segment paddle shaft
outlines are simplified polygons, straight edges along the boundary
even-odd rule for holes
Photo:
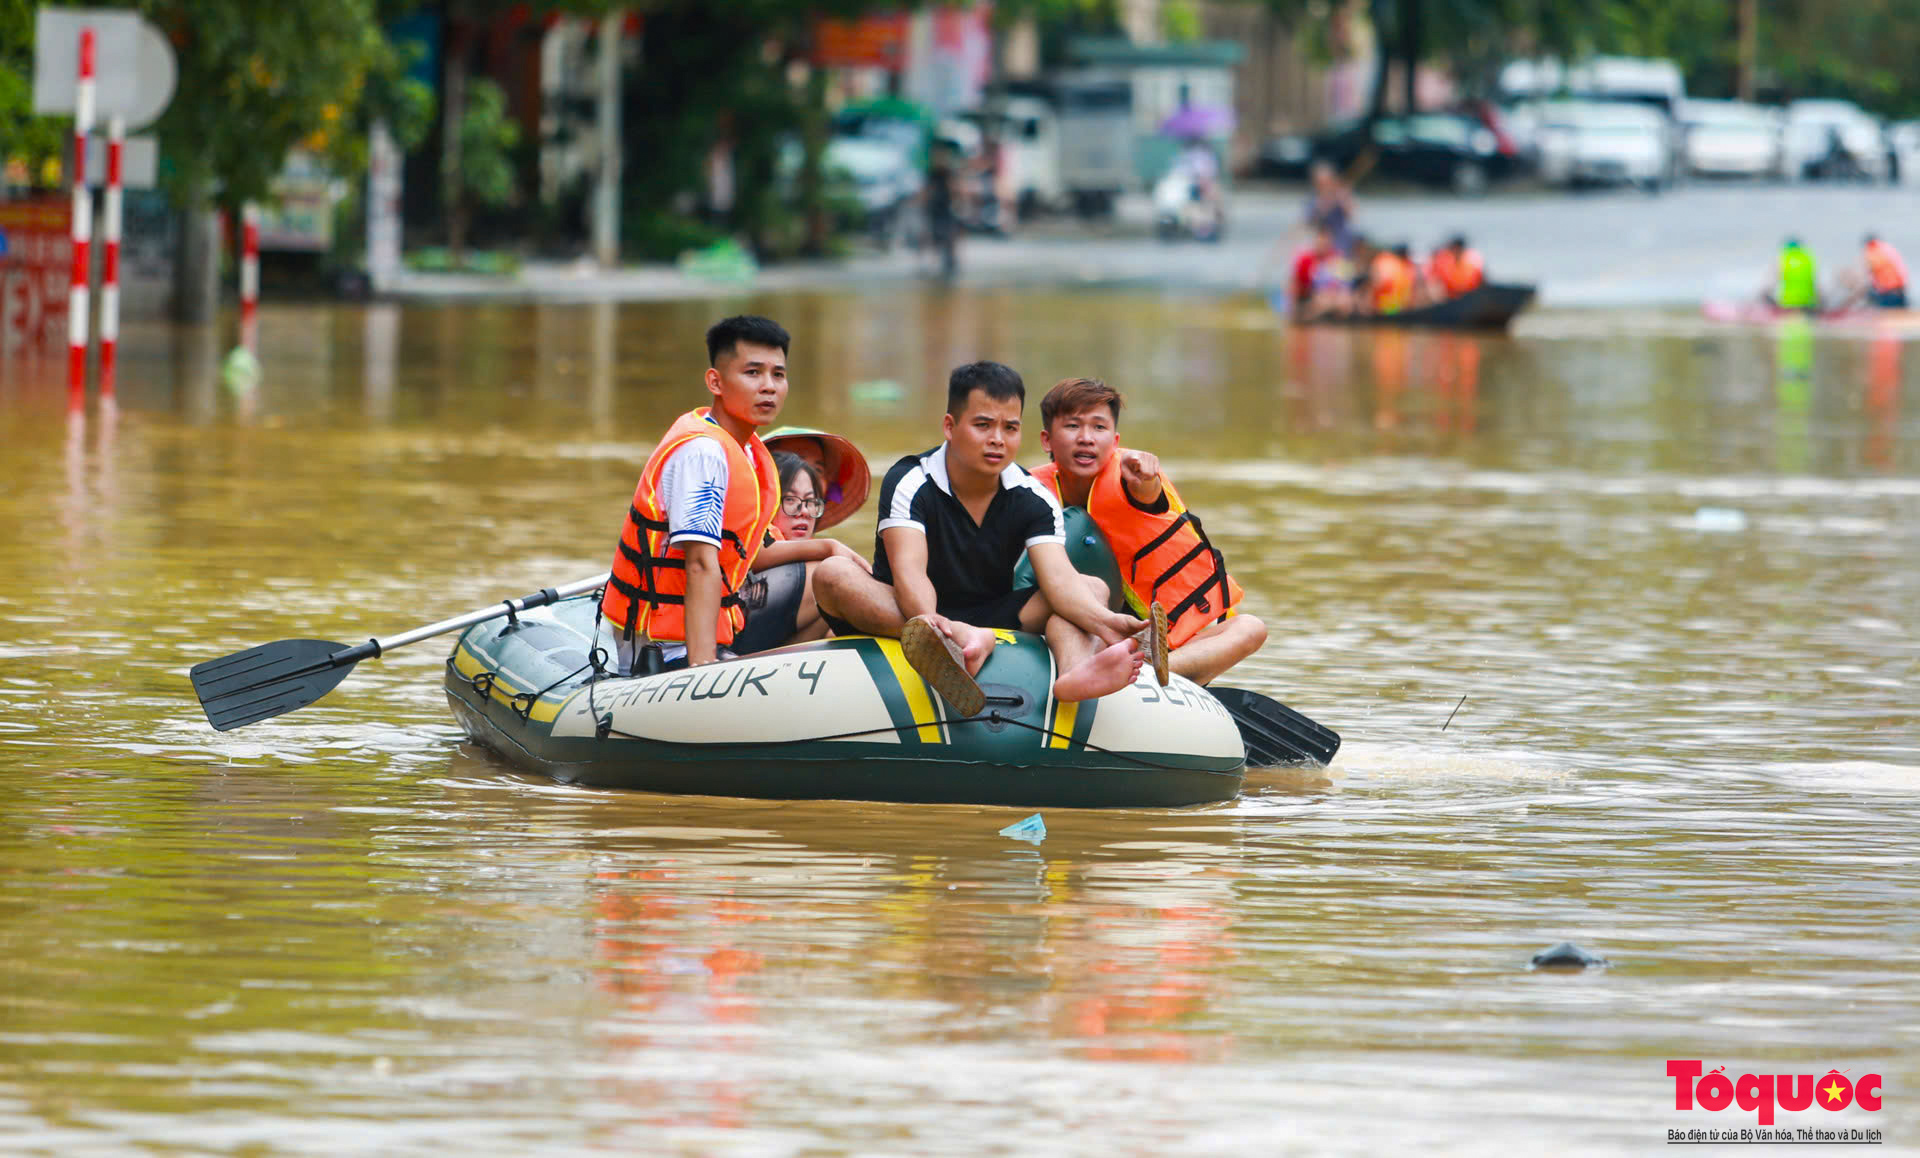
[[[595,577],[576,581],[557,588],[550,588],[407,631],[390,637],[370,639],[367,643],[345,649],[329,658],[336,665],[379,656],[388,651],[508,614],[552,604],[560,600],[591,591],[605,584],[610,578],[610,572]]]
[[[284,640],[252,648],[197,665],[188,673],[210,723],[221,732],[257,722],[309,705],[340,683],[358,662],[419,641],[505,615],[550,604],[592,590],[610,580],[605,574],[554,588],[550,588],[391,636],[349,646],[322,640]]]

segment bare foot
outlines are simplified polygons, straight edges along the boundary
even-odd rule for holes
[[[936,615],[926,616],[942,633],[960,647],[963,663],[969,675],[977,676],[997,642],[997,637],[991,629],[982,628]]]
[[[969,674],[977,676],[997,642],[997,637],[991,629],[973,627],[962,624],[956,626],[961,629],[955,636],[961,641],[963,658]]]
[[[1057,678],[1053,686],[1054,696],[1062,702],[1076,702],[1111,694],[1131,684],[1142,668],[1144,658],[1136,641],[1131,638],[1104,648]]]

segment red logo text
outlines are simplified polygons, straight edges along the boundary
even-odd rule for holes
[[[1667,1060],[1666,1072],[1675,1082],[1675,1109],[1680,1110],[1702,1109],[1717,1112],[1735,1104],[1742,1110],[1757,1111],[1760,1125],[1772,1125],[1776,1108],[1798,1112],[1815,1106],[1836,1112],[1855,1105],[1866,1111],[1880,1111],[1882,1076],[1876,1073],[1852,1080],[1836,1069],[1817,1077],[1811,1074],[1742,1074],[1736,1078],[1726,1074],[1724,1065],[1704,1074],[1701,1060]]]

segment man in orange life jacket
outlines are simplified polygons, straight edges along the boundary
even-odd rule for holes
[[[713,405],[686,412],[668,429],[643,469],[622,532],[600,611],[615,636],[618,674],[647,674],[653,664],[641,662],[644,647],[657,644],[661,669],[714,663],[752,616],[769,615],[791,622],[791,608],[766,606],[768,591],[796,604],[806,593],[806,581],[748,582],[749,569],[799,568],[833,556],[859,556],[845,545],[824,538],[762,545],[781,501],[777,469],[756,432],[776,420],[787,393],[786,356],[791,338],[780,325],[760,316],[734,316],[714,324],[706,334],[710,365],[703,378]],[[768,640],[758,646],[778,646],[784,640]]]
[[[1389,315],[1398,313],[1412,305],[1417,282],[1417,272],[1410,261],[1400,256],[1390,249],[1380,247],[1366,237],[1358,237],[1355,242],[1354,261],[1358,273],[1355,280],[1356,312],[1366,314]]]
[[[1479,254],[1468,246],[1465,236],[1455,235],[1445,245],[1434,252],[1429,263],[1428,275],[1439,296],[1450,299],[1461,296],[1484,285],[1484,263]]]
[[[1114,551],[1128,603],[1137,610],[1156,600],[1165,605],[1170,623],[1171,670],[1204,685],[1259,649],[1268,637],[1263,622],[1238,610],[1243,591],[1227,574],[1224,563],[1150,452],[1119,448],[1117,426],[1123,397],[1099,379],[1074,378],[1061,381],[1041,400],[1042,444],[1052,460],[1032,473],[1067,505],[1085,508]]]
[[[1020,445],[1024,384],[1015,370],[986,360],[958,367],[950,374],[944,443],[929,451],[904,457],[888,471],[882,486],[872,575],[850,560],[828,559],[815,572],[815,598],[835,633],[899,637],[907,660],[956,707],[978,691],[976,677],[996,642],[995,629],[1044,633],[1055,661],[1054,697],[1066,703],[1111,694],[1131,684],[1144,662],[1134,637],[1146,624],[1108,609],[1105,583],[1076,573],[1066,552],[1062,511],[1054,496],[1014,462]],[[1014,587],[1014,571],[1023,549],[1033,565],[1037,586]]]
[[[1907,285],[1907,271],[1899,255],[1890,245],[1873,234],[1868,234],[1863,242],[1867,279],[1866,297],[1869,304],[1877,308],[1894,309],[1906,309],[1908,304]]]

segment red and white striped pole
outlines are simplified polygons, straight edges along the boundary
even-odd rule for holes
[[[257,356],[257,312],[259,281],[259,233],[258,210],[254,203],[248,202],[242,206],[242,254],[240,270],[241,324],[240,345]]]
[[[71,233],[72,257],[69,294],[69,408],[76,411],[84,406],[90,269],[91,201],[85,178],[87,140],[93,125],[95,100],[94,81],[95,36],[91,27],[83,27],[80,34],[77,85],[75,102]]]
[[[104,252],[100,326],[100,391],[103,404],[115,398],[115,374],[119,303],[119,262],[122,221],[122,156],[125,133],[125,118],[116,114],[108,117],[107,167],[104,208]]]

